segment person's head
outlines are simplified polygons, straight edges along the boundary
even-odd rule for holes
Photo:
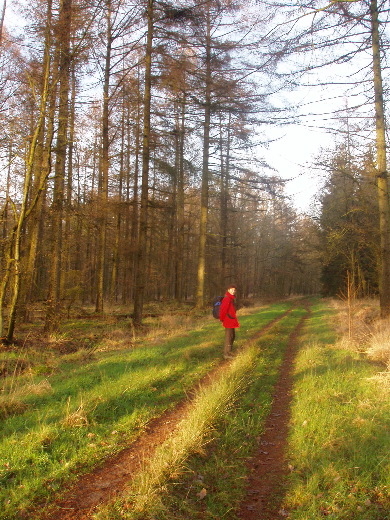
[[[237,288],[235,284],[232,284],[228,286],[227,290],[230,294],[235,295]]]

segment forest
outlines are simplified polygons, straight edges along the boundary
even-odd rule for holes
[[[357,296],[379,297],[382,317],[390,313],[390,217],[386,155],[386,128],[388,25],[389,2],[373,0],[290,3],[286,1],[194,0],[39,0],[32,2],[3,0],[1,8],[0,71],[0,117],[3,130],[0,139],[0,336],[5,345],[12,342],[19,325],[41,316],[45,332],[56,332],[63,316],[73,309],[88,308],[100,316],[115,304],[126,310],[136,327],[142,324],[147,302],[187,302],[201,310],[230,283],[237,283],[242,300],[316,294],[337,295],[352,289]],[[303,114],[329,130],[335,142],[302,168],[302,180],[316,170],[320,183],[313,211],[302,213],[286,193],[287,172],[278,172],[262,155],[278,129],[288,132],[290,123],[302,121]],[[320,95],[305,106],[295,106],[288,96],[302,87]],[[324,92],[337,86],[338,100],[327,99]]]
[[[390,216],[387,156],[389,13],[389,0],[34,0],[0,0],[0,259],[0,520],[322,520],[390,520],[388,431],[390,426]],[[237,319],[229,325],[211,317],[212,300],[237,286]],[[298,185],[305,204],[291,190]],[[294,146],[286,150],[287,135]]]

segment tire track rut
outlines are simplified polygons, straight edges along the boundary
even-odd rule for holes
[[[151,458],[156,448],[169,437],[186,414],[192,403],[197,390],[201,387],[205,388],[228,367],[229,362],[222,361],[199,381],[189,393],[189,397],[181,401],[172,409],[168,410],[148,423],[137,439],[133,441],[116,455],[105,460],[103,465],[80,477],[70,488],[66,489],[61,497],[56,499],[51,505],[39,506],[29,511],[26,518],[38,520],[90,520],[99,506],[115,499],[128,485],[147,459]],[[297,303],[289,309],[270,321],[247,340],[251,343],[255,341],[296,308]]]
[[[282,503],[285,493],[286,477],[289,471],[285,457],[286,450],[292,398],[294,362],[297,350],[299,335],[306,321],[310,315],[310,309],[307,304],[306,308],[307,312],[290,335],[288,344],[280,370],[278,380],[275,386],[271,410],[266,420],[264,431],[260,438],[259,443],[252,457],[248,463],[249,476],[247,482],[246,496],[242,503],[237,515],[241,520],[274,520],[278,518],[287,517],[288,513],[282,509]]]

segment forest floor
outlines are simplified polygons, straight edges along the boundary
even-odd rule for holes
[[[241,310],[241,326],[232,359],[222,360],[223,328],[208,316],[194,328],[193,319],[179,329],[174,320],[164,315],[165,329],[148,327],[151,333],[142,340],[129,335],[116,321],[93,323],[93,340],[98,339],[98,349],[55,356],[55,350],[3,352],[3,365],[8,371],[19,366],[24,370],[17,376],[4,376],[3,393],[0,397],[1,427],[0,497],[6,506],[0,513],[1,520],[242,520],[317,520],[322,517],[363,520],[390,520],[390,495],[388,491],[388,456],[386,439],[390,414],[388,390],[382,364],[375,363],[336,335],[335,328],[345,318],[326,302],[301,298]],[[60,337],[60,347],[79,338],[89,338],[84,321],[68,323],[71,334]]]
[[[264,432],[260,438],[258,446],[252,458],[248,461],[249,475],[247,484],[246,497],[243,501],[238,516],[244,520],[273,520],[278,517],[283,517],[283,511],[281,504],[284,493],[285,477],[288,471],[285,455],[287,444],[288,427],[290,418],[290,409],[292,397],[294,361],[299,341],[299,333],[309,315],[307,313],[290,336],[275,388],[270,412],[266,420]]]
[[[224,360],[205,376],[189,394],[188,399],[181,401],[173,408],[150,422],[139,438],[113,458],[106,460],[102,466],[83,476],[57,500],[53,503],[44,515],[38,517],[42,520],[90,520],[101,505],[111,502],[127,488],[129,483],[143,466],[147,459],[151,458],[157,446],[161,445],[172,433],[180,422],[185,417],[197,388],[209,386],[213,380],[217,379],[230,363]],[[283,517],[282,501],[285,477],[289,471],[284,457],[290,416],[293,365],[299,338],[299,333],[309,313],[309,308],[307,313],[290,336],[275,388],[271,409],[265,424],[264,432],[258,440],[258,445],[252,457],[247,462],[249,475],[247,483],[246,495],[237,514],[240,519],[245,520],[258,519],[261,513],[261,520],[273,520],[278,517]],[[290,309],[271,321],[251,338],[252,342],[263,335],[292,310]]]

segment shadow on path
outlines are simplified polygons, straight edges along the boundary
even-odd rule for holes
[[[38,507],[34,510],[29,512],[28,520],[89,520],[96,511],[100,505],[110,502],[117,496],[121,494],[141,468],[145,460],[151,457],[156,449],[175,429],[177,425],[186,414],[192,403],[192,399],[200,387],[207,387],[228,366],[228,362],[221,362],[200,381],[191,392],[188,399],[183,400],[160,416],[150,421],[145,429],[137,439],[115,456],[104,461],[102,466],[80,477],[76,483],[69,489],[65,489],[62,497],[58,499],[49,506],[45,512]],[[246,341],[249,343],[256,340],[292,311],[293,307],[274,318]]]
[[[288,473],[287,463],[285,459],[285,451],[287,444],[288,429],[290,418],[290,410],[292,397],[294,360],[296,353],[299,335],[306,320],[310,314],[310,310],[307,305],[307,314],[303,316],[297,326],[291,334],[275,388],[271,410],[265,424],[264,432],[260,438],[258,446],[248,464],[249,475],[247,483],[246,497],[242,503],[240,509],[237,513],[238,517],[243,520],[274,520],[288,515],[281,508],[282,501],[285,494],[286,477]]]

